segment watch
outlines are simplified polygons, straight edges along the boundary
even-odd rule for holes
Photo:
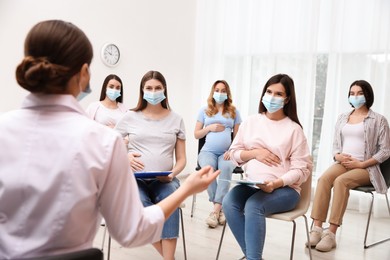
[[[103,45],[101,52],[101,58],[104,64],[110,67],[113,67],[117,65],[119,61],[120,57],[120,53],[119,49],[117,45],[112,43],[107,43]]]

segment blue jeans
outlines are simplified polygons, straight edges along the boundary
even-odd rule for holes
[[[228,193],[230,186],[230,181],[232,177],[232,172],[236,166],[229,160],[224,160],[223,155],[217,155],[211,152],[201,151],[198,156],[198,162],[199,166],[203,167],[208,165],[212,166],[215,170],[219,169],[221,172],[218,178],[218,180],[214,180],[208,187],[207,191],[209,196],[209,201],[216,203],[222,204],[224,196]]]
[[[180,187],[180,183],[177,178],[173,178],[172,182],[166,183],[161,182],[156,179],[152,180],[136,179],[138,185],[140,197],[144,207],[150,206],[155,204],[167,197]],[[178,238],[179,232],[179,211],[177,208],[176,211],[165,221],[163,229],[161,239],[169,239]]]
[[[275,213],[283,212],[291,210],[295,208],[300,198],[298,192],[288,186],[274,190],[272,193],[267,193],[253,187],[245,185],[237,185],[226,195],[223,201],[223,206],[225,215],[230,228],[241,249],[245,255],[247,260],[258,260],[262,258],[263,249],[265,240],[266,230],[266,216]]]

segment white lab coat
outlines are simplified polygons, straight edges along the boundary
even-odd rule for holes
[[[164,215],[160,207],[154,206],[144,208],[141,203],[136,182],[129,166],[126,150],[121,137],[114,131],[89,119],[74,97],[70,95],[40,95],[30,94],[25,99],[21,109],[0,115],[0,259],[21,258],[69,252],[90,248],[101,220],[100,212],[104,218],[111,236],[125,247],[134,247],[160,240],[164,219]]]

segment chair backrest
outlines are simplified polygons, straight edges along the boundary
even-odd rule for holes
[[[301,184],[301,187],[300,200],[297,206],[296,205],[296,209],[308,209],[310,205],[311,196],[312,178],[312,173],[311,173],[305,182]]]
[[[388,189],[390,186],[390,158],[387,159],[387,160],[380,164],[380,168],[383,176],[387,185]]]
[[[205,138],[205,136],[199,139],[198,140],[198,154],[199,154],[202,148],[205,143],[206,136]],[[201,168],[198,162],[197,161],[197,165],[195,170],[200,170]]]
[[[198,154],[199,154],[201,150],[205,143],[206,136],[203,137],[198,140]]]
[[[95,248],[91,248],[85,250],[74,252],[64,254],[47,256],[28,258],[23,260],[103,260],[103,252],[99,249]]]

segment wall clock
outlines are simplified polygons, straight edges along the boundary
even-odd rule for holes
[[[106,66],[113,67],[114,67],[119,63],[120,57],[120,52],[119,47],[115,44],[111,43],[107,43],[103,45],[101,52],[101,58],[103,62]]]

